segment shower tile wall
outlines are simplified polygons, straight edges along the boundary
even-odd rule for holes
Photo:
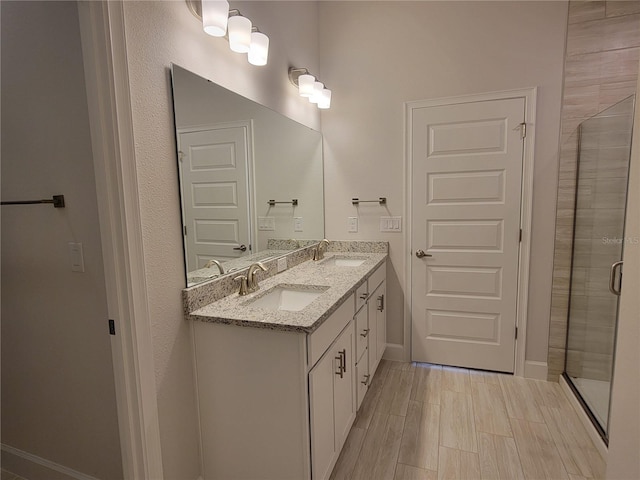
[[[578,127],[581,122],[635,93],[637,84],[640,53],[640,1],[571,1],[569,5],[568,27],[565,63],[560,150],[560,158],[552,298],[549,340],[548,375],[549,380],[557,381],[564,368],[564,362],[569,300],[569,287],[575,203]],[[602,365],[606,366],[610,359],[599,358],[595,355],[586,362],[597,370]],[[585,339],[585,343],[593,344],[597,339]],[[586,289],[587,278],[581,279]],[[581,284],[579,277],[574,280]]]

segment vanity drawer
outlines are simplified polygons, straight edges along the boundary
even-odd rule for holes
[[[352,298],[348,298],[316,331],[307,336],[308,366],[310,370],[333,342],[348,323],[352,320],[354,313]]]
[[[365,350],[365,355],[360,359],[356,366],[356,392],[357,410],[359,410],[365,395],[369,387],[370,379],[368,356],[367,352]]]
[[[362,308],[357,312],[355,316],[356,332],[356,360],[360,361],[359,360],[366,349],[368,344],[369,331],[368,320],[368,311],[366,308]]]
[[[366,280],[362,285],[357,288],[355,295],[355,310],[357,311],[365,304],[369,294],[368,286],[368,282]]]

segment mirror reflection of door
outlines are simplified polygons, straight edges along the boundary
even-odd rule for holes
[[[187,267],[189,271],[203,268],[208,261],[214,259],[221,262],[250,253],[251,240],[248,178],[252,155],[251,146],[251,121],[221,124],[178,131],[178,141],[180,177],[183,205],[183,230]]]

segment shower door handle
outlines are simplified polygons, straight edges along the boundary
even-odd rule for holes
[[[619,261],[612,264],[610,270],[609,289],[612,294],[620,296],[621,294],[621,276],[620,279],[619,287],[620,288],[616,289],[616,273],[619,268],[623,265],[623,261]]]

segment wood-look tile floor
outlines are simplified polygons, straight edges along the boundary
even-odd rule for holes
[[[379,366],[330,479],[374,480],[497,479],[559,479],[576,480],[605,478],[605,464],[558,384],[487,372],[418,363],[405,363],[383,360]]]

